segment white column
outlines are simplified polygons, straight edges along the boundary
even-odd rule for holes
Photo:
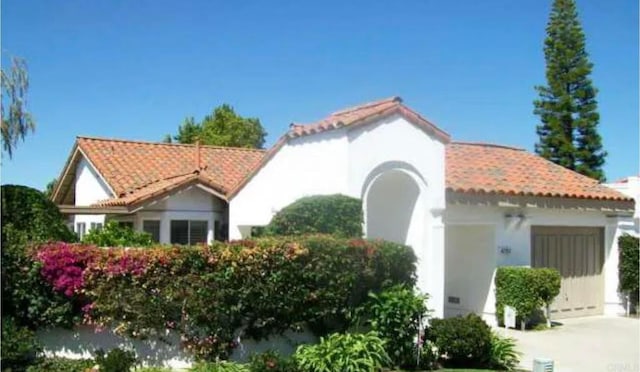
[[[605,260],[603,269],[604,273],[604,313],[607,315],[624,315],[626,311],[623,299],[624,294],[618,293],[618,267],[619,259],[618,238],[626,233],[632,233],[634,230],[634,220],[630,217],[620,217],[616,218],[608,218],[605,228],[604,246],[605,252]]]

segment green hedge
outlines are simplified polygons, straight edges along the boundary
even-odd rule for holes
[[[359,238],[363,236],[362,226],[363,222],[362,205],[360,200],[339,194],[333,195],[321,195],[305,197],[298,200],[287,206],[278,212],[264,230],[264,235],[284,235],[321,234],[330,234],[345,237]]]
[[[15,232],[20,232],[25,234],[28,241],[77,241],[76,236],[65,224],[61,214],[55,204],[50,200],[41,192],[35,189],[24,186],[16,185],[2,185],[0,188],[1,198],[2,242],[6,242],[10,238],[7,234],[6,226],[12,226]]]
[[[527,322],[536,310],[540,309],[543,305],[550,304],[559,293],[561,282],[561,277],[557,269],[545,268],[511,267],[501,267],[497,269],[495,278],[496,294],[496,313],[499,325],[503,323],[504,306],[507,305],[516,309],[517,313],[517,320]]]
[[[215,244],[210,247],[167,247],[132,249],[102,249],[64,244],[49,244],[41,247],[37,256],[43,263],[43,275],[60,291],[74,300],[84,300],[87,321],[99,324],[116,324],[120,333],[135,337],[143,337],[162,332],[167,328],[179,330],[184,346],[199,359],[226,358],[235,346],[236,330],[243,326],[243,337],[260,338],[290,329],[300,329],[306,325],[319,335],[348,328],[348,314],[365,302],[370,291],[377,292],[390,285],[403,284],[412,287],[415,283],[415,256],[410,247],[388,242],[318,236],[257,239]]]
[[[623,292],[628,292],[632,296],[631,300],[633,304],[638,305],[640,279],[639,275],[640,255],[640,241],[638,237],[634,237],[626,234],[618,238],[619,258],[618,268],[619,278],[619,290]]]

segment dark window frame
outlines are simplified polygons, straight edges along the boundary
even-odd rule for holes
[[[151,235],[153,241],[157,243],[159,243],[160,242],[162,226],[161,228],[161,220],[157,219],[144,219],[142,223],[142,231]],[[156,235],[156,231],[147,231],[147,227],[146,224],[148,223],[152,223],[157,224],[157,237]]]
[[[179,220],[170,220],[170,244],[193,245],[199,244],[201,243],[208,244],[209,220],[181,219]],[[203,239],[205,240],[194,241],[193,237],[194,229],[192,225],[197,223],[198,224],[204,224],[204,234]],[[179,229],[184,228],[184,222],[186,225],[186,241],[184,238],[184,232],[179,232],[183,236],[178,236],[178,231],[175,230]],[[176,226],[179,224],[183,226]]]

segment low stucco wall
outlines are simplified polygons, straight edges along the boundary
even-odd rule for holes
[[[92,326],[80,325],[71,330],[63,329],[53,329],[37,331],[37,336],[43,347],[45,355],[63,357],[74,359],[91,358],[95,350],[102,349],[106,351],[118,347],[133,350],[144,366],[160,366],[179,370],[191,367],[194,362],[193,358],[180,347],[180,335],[175,332],[168,332],[160,337],[155,337],[144,340],[137,340],[119,336],[111,329],[98,330]],[[272,350],[277,351],[284,355],[291,355],[300,344],[317,342],[317,338],[307,330],[303,332],[288,331],[281,335],[275,335],[265,340],[257,341],[250,339],[240,339],[240,344],[234,351],[230,359],[242,362],[247,361],[252,354]]]

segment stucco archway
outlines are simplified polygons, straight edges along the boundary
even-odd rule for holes
[[[413,167],[408,164],[397,162],[389,162],[376,167],[367,178],[363,192],[363,201],[365,224],[365,233],[368,238],[378,238],[412,246],[416,250],[423,249],[425,201],[424,196],[426,188],[426,183]]]

